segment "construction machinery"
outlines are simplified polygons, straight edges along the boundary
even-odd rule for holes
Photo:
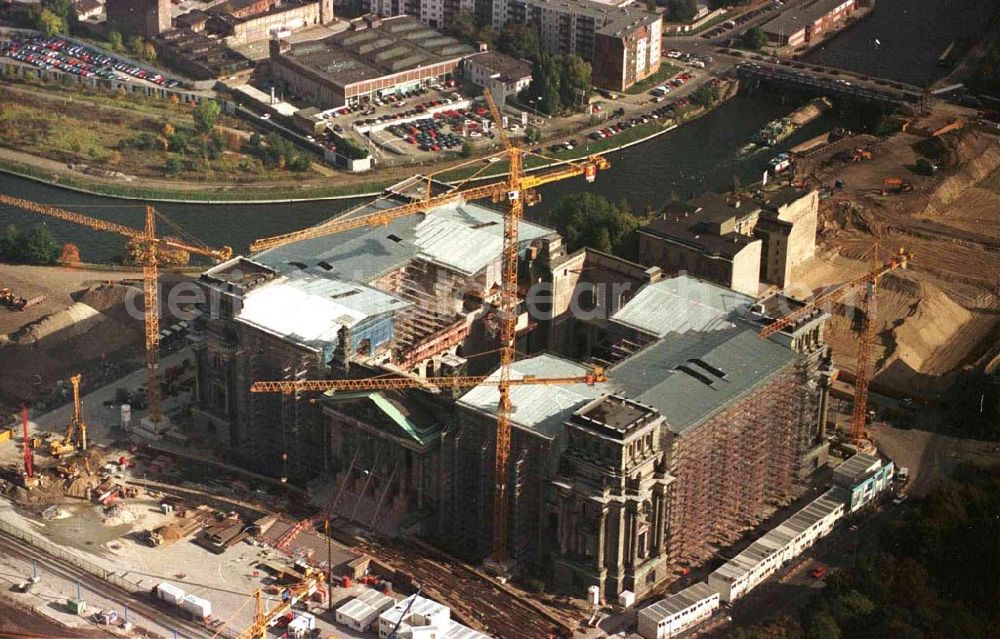
[[[860,451],[866,437],[867,397],[873,365],[872,352],[877,326],[877,288],[882,277],[893,271],[907,268],[913,254],[901,248],[896,255],[884,262],[880,261],[877,246],[871,251],[871,263],[868,272],[828,292],[818,296],[804,306],[772,323],[760,331],[759,338],[765,339],[811,315],[822,306],[836,302],[859,287],[864,286],[864,297],[862,321],[859,333],[855,390],[851,423],[850,440]]]
[[[49,443],[49,453],[54,457],[58,458],[79,450],[87,450],[87,427],[82,415],[82,408],[80,394],[80,385],[82,377],[79,373],[70,378],[73,391],[73,414],[69,422],[65,435],[61,438],[53,438]]]
[[[23,448],[23,484],[26,489],[31,489],[39,484],[39,479],[35,475],[34,470],[33,441],[29,432],[29,424],[28,413],[26,405],[22,404],[22,420],[23,440],[22,444]]]
[[[231,247],[212,248],[202,245],[194,245],[176,240],[156,237],[156,210],[148,205],[145,211],[145,230],[138,230],[123,225],[94,218],[81,214],[6,195],[0,195],[0,204],[19,208],[26,211],[51,217],[100,231],[118,234],[140,242],[143,247],[142,265],[143,271],[144,309],[144,325],[149,407],[147,418],[157,428],[163,421],[159,364],[159,342],[160,338],[158,285],[158,249],[163,248],[177,249],[223,261],[233,256]]]
[[[883,195],[887,194],[890,192],[897,194],[912,191],[914,187],[913,187],[912,183],[907,182],[899,178],[886,178],[883,182],[882,188],[881,190]]]
[[[40,295],[29,299],[15,294],[8,288],[0,288],[0,304],[4,305],[12,310],[19,311],[23,311],[30,307],[42,302],[46,299],[46,295]]]
[[[545,184],[580,176],[593,183],[598,171],[608,169],[611,164],[601,155],[590,155],[584,161],[563,163],[560,168],[540,174],[529,175],[525,172],[524,159],[526,155],[533,155],[552,162],[556,160],[531,152],[511,143],[503,127],[503,120],[490,93],[487,89],[484,93],[498,135],[504,149],[488,158],[506,159],[508,163],[507,179],[490,184],[463,189],[457,188],[436,196],[432,195],[432,182],[429,176],[422,199],[401,206],[359,215],[352,211],[331,222],[295,232],[256,241],[250,247],[251,251],[261,251],[293,242],[327,236],[353,229],[386,224],[401,217],[460,200],[467,201],[489,198],[494,203],[507,203],[507,211],[504,220],[499,309],[500,377],[497,383],[500,396],[497,413],[497,426],[495,452],[495,486],[493,510],[494,534],[492,555],[487,565],[495,573],[506,576],[509,571],[508,530],[509,510],[507,492],[512,405],[510,397],[511,367],[515,357],[518,293],[519,226],[525,207],[538,203],[540,198],[535,189]],[[481,162],[474,159],[451,169]],[[487,162],[480,172],[491,166],[493,162]]]
[[[289,587],[282,592],[280,604],[273,608],[267,610],[263,591],[259,589],[255,591],[253,596],[255,608],[253,621],[250,626],[236,636],[235,639],[267,639],[267,630],[284,616],[292,611],[294,605],[300,600],[309,596],[324,584],[325,577],[324,572],[316,571],[297,584]],[[213,635],[212,639],[218,638],[225,624]]]

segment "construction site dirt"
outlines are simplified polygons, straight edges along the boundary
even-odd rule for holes
[[[68,554],[114,571],[142,592],[163,579],[212,600],[218,620],[226,620],[231,628],[245,627],[251,619],[250,596],[264,574],[257,567],[273,560],[307,558],[320,565],[326,557],[321,541],[317,552],[302,553],[295,543],[288,551],[292,557],[249,539],[220,549],[221,556],[212,556],[201,541],[200,525],[174,539],[167,530],[183,520],[162,507],[165,502],[181,509],[216,508],[215,522],[227,512],[246,521],[257,521],[285,510],[302,517],[311,512],[301,491],[275,482],[262,483],[258,476],[182,453],[166,454],[166,444],[151,448],[92,447],[87,452],[88,465],[97,467],[127,455],[129,461],[121,481],[144,488],[137,497],[125,500],[115,509],[62,495],[61,484],[52,479],[28,493],[7,482],[9,498],[19,505],[14,509],[0,503],[6,524],[33,531]],[[368,555],[373,561],[370,571],[388,578],[403,573],[423,588],[423,592],[452,607],[455,620],[499,636],[548,638],[552,633],[568,636],[583,613],[574,604],[561,611],[532,600],[512,587],[500,585],[487,576],[422,545],[398,540],[384,543],[359,536],[361,530],[335,529],[334,554],[344,562],[332,570],[338,577],[349,569],[347,561]],[[349,590],[334,586],[330,595],[334,601],[344,600]],[[158,530],[164,539],[152,546],[146,531]],[[3,453],[5,465],[11,461],[11,450]],[[41,458],[38,463],[44,468],[49,462]]]
[[[66,380],[74,373],[83,373],[85,388],[92,388],[119,378],[125,373],[143,366],[141,273],[131,271],[0,264],[0,285],[27,299],[45,295],[45,300],[21,312],[0,307],[0,370],[18,373],[0,375],[0,406],[5,414],[13,412],[24,400],[40,412],[68,401]],[[191,279],[187,276],[164,273],[160,280],[167,295],[174,283]],[[130,313],[126,305],[128,298],[141,313]],[[169,327],[169,316],[162,320]]]
[[[797,279],[803,289],[792,293],[805,297],[833,287],[866,270],[873,245],[878,244],[884,257],[902,246],[915,255],[907,271],[886,276],[880,289],[873,389],[894,397],[910,397],[936,401],[942,398],[964,367],[989,367],[988,355],[1000,337],[1000,144],[996,136],[966,127],[937,136],[930,129],[947,127],[939,115],[934,123],[915,122],[904,132],[895,134],[870,147],[872,157],[827,158],[815,164],[809,179],[827,185],[839,184],[821,204],[817,258],[803,268]],[[836,365],[850,373],[855,367],[857,326],[849,318],[860,300],[848,298],[835,311],[825,337],[834,350]],[[919,157],[935,156],[936,167],[927,176],[916,167]],[[897,182],[912,185],[912,190],[898,192]]]

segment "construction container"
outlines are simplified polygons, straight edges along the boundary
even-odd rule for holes
[[[79,616],[84,616],[86,609],[86,602],[81,599],[68,599],[67,602],[67,607],[72,614]]]
[[[159,599],[166,601],[175,605],[181,605],[185,598],[185,594],[183,590],[167,582],[162,582],[156,586],[156,594]]]
[[[195,619],[205,619],[211,616],[212,609],[210,601],[193,595],[186,595],[183,599],[181,606],[184,610],[188,611]]]
[[[13,428],[8,429],[0,430],[0,443],[10,440],[14,439],[14,434],[15,432]]]
[[[99,618],[100,622],[104,625],[110,625],[116,622],[118,618],[118,613],[114,610],[104,610],[99,613]]]
[[[129,431],[131,424],[131,406],[128,404],[122,404],[120,409],[121,413],[121,426],[125,432]]]
[[[350,576],[344,576],[342,579],[342,587],[345,588],[351,588],[352,584],[352,580]]]
[[[316,628],[314,615],[304,612],[295,612],[294,617],[288,625],[289,630],[296,629],[302,629],[307,631],[311,631]]]

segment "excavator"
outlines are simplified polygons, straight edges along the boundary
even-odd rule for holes
[[[54,438],[49,441],[49,454],[56,458],[71,454],[79,450],[87,450],[87,426],[83,419],[81,409],[80,389],[81,375],[77,374],[69,378],[73,388],[73,403],[74,411],[67,428],[65,436],[61,438]]]
[[[892,177],[884,179],[881,191],[883,195],[890,193],[900,194],[906,192],[913,191],[913,187],[912,183],[907,182],[899,178]]]

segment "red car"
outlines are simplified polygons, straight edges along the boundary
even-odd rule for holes
[[[820,579],[824,577],[828,570],[827,566],[819,566],[811,572],[811,576],[816,579]]]

